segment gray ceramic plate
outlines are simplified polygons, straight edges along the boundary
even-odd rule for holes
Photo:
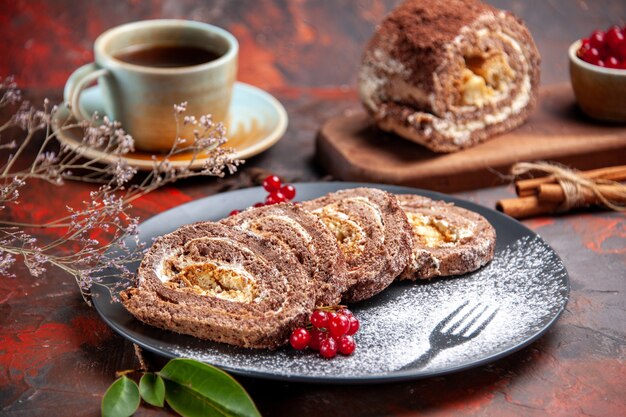
[[[350,357],[338,356],[330,363],[312,351],[295,351],[287,347],[274,351],[246,350],[157,329],[140,323],[118,303],[111,303],[108,291],[94,285],[94,305],[106,323],[124,337],[150,351],[168,357],[190,357],[215,365],[234,374],[282,380],[330,383],[367,383],[413,379],[445,374],[485,364],[507,355],[529,344],[541,336],[557,319],[565,307],[569,292],[568,275],[559,257],[539,236],[512,218],[478,205],[442,194],[404,187],[347,183],[310,183],[296,184],[298,200],[311,199],[336,190],[361,186],[374,186],[396,193],[411,193],[448,201],[479,213],[488,219],[497,231],[496,253],[492,262],[478,271],[458,277],[420,282],[396,282],[379,295],[350,307],[362,324],[356,336],[357,350]],[[204,220],[219,220],[232,210],[250,206],[264,197],[264,191],[259,187],[220,194],[188,203],[162,213],[140,224],[140,239],[149,243],[153,237],[167,233],[184,224]],[[433,337],[433,331],[445,318],[464,305],[464,312],[479,303],[495,313],[492,320],[473,338],[455,346],[451,338]]]

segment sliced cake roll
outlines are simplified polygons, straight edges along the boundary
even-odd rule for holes
[[[523,23],[509,12],[500,10],[475,0],[451,0],[445,1],[407,0],[384,19],[366,48],[358,77],[360,94],[366,108],[381,129],[397,133],[401,137],[421,144],[437,152],[451,152],[472,146],[492,136],[512,129],[525,121],[536,103],[540,74],[540,56],[530,33]]]
[[[275,348],[287,342],[291,330],[306,323],[307,317],[314,307],[314,288],[306,273],[291,251],[273,241],[217,223],[206,222],[185,226],[156,240],[145,256],[138,271],[138,286],[121,292],[121,300],[126,309],[140,320],[153,326],[206,339],[249,348]]]
[[[495,229],[484,217],[472,211],[441,201],[435,201],[428,198],[415,195],[398,195],[397,198],[401,208],[406,214],[413,231],[414,244],[410,262],[399,278],[414,280],[443,276],[459,275],[476,270],[490,261],[494,255],[496,236]]]
[[[256,208],[252,208],[238,214],[222,220],[224,224],[268,238],[277,240],[293,252],[313,282],[316,306],[330,306],[339,304],[343,293],[347,288],[346,276],[347,272],[345,259],[334,236],[324,225],[318,217],[298,206],[291,204],[278,204]]]
[[[355,302],[371,297],[386,288],[404,269],[409,261],[412,245],[412,232],[405,215],[392,194],[374,188],[356,188],[332,193],[320,198],[302,203],[303,207],[319,217],[329,230],[334,234],[348,265],[347,283],[349,287],[342,298],[347,302]]]

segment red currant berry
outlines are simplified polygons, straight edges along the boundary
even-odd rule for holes
[[[580,49],[590,49],[591,47],[591,42],[589,38],[583,38],[581,41],[581,45]]]
[[[314,350],[319,350],[320,348],[320,343],[327,338],[327,334],[326,333],[314,328],[310,332],[311,337],[309,343],[309,348],[313,349]]]
[[[349,318],[353,316],[353,314],[350,310],[346,308],[342,308],[342,309],[338,311],[338,313],[343,315]]]
[[[321,355],[325,358],[329,359],[334,357],[337,353],[338,349],[337,343],[334,338],[328,337],[320,342],[320,348],[319,350]]]
[[[328,316],[326,312],[324,311],[319,310],[315,310],[311,315],[310,320],[311,324],[315,327],[318,328],[326,328],[328,323]]]
[[[310,333],[304,328],[296,328],[292,333],[290,337],[290,343],[293,348],[298,350],[302,350],[308,346],[311,339]]]
[[[329,324],[330,322],[333,318],[337,316],[337,313],[332,311],[328,312],[327,313],[327,318]]]
[[[287,200],[291,200],[295,197],[296,193],[296,191],[295,187],[289,184],[285,185],[280,188],[280,192],[284,195]]]
[[[262,183],[263,187],[266,191],[272,193],[270,192],[278,191],[281,187],[281,181],[279,177],[275,175],[271,175],[267,177],[266,177]]]
[[[602,59],[598,59],[597,61],[592,64],[602,67],[605,67],[606,66],[604,61]]]
[[[267,196],[265,201],[265,205],[270,205],[277,204],[281,202],[276,196],[275,193],[272,193]]]
[[[619,60],[613,56],[609,56],[605,61],[606,67],[608,68],[612,68],[617,69],[621,68],[621,66]]]
[[[229,216],[234,216],[240,213],[240,210],[232,210],[229,214]]]
[[[586,54],[591,48],[590,41],[586,38],[581,41],[581,45],[576,54],[578,58],[583,59],[583,61]]]
[[[360,328],[360,324],[359,320],[356,317],[352,316],[349,319],[350,326],[349,329],[346,334],[348,335],[352,335],[356,333],[359,329]]]
[[[605,47],[605,34],[603,31],[597,30],[590,35],[589,40],[590,46],[599,50],[603,50]]]
[[[624,34],[621,29],[617,26],[612,26],[607,32],[605,38],[606,44],[606,48],[611,55],[616,54],[621,51],[621,47],[626,41]]]
[[[262,207],[265,206],[265,203],[261,202],[258,202],[254,204],[253,207],[256,208]]]
[[[277,192],[273,192],[269,195],[273,196],[274,200],[275,200],[278,202],[284,202],[287,200],[285,196],[279,191],[275,191]]]
[[[626,39],[616,46],[614,51],[613,52],[614,56],[615,56],[623,62],[626,61]],[[624,32],[623,32],[626,38],[626,31]]]
[[[350,328],[350,322],[347,316],[341,315],[337,315],[328,321],[328,330],[332,337],[338,338],[346,334]]]
[[[584,54],[582,58],[583,60],[589,63],[594,64],[600,59],[600,54],[598,50],[598,49],[592,47],[588,50],[584,52]]]
[[[618,50],[615,51],[615,55],[624,63],[626,62],[626,41],[625,41]]]
[[[340,337],[337,342],[338,346],[338,350],[341,354],[345,355],[349,355],[353,353],[356,348],[356,344],[352,336],[347,335],[343,335],[345,336]]]

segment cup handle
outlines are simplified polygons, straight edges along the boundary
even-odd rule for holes
[[[80,95],[85,88],[100,77],[106,75],[110,72],[106,69],[99,68],[95,63],[91,63],[82,66],[73,72],[66,83],[64,90],[64,99],[66,103],[70,105],[70,108],[73,115],[77,120],[90,120],[91,116],[80,106]]]

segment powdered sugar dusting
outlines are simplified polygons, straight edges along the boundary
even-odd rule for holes
[[[549,246],[540,238],[527,236],[498,251],[492,262],[480,270],[459,278],[434,280],[429,282],[397,282],[376,297],[351,308],[362,324],[356,337],[357,349],[351,357],[338,357],[332,360],[332,366],[315,352],[307,351],[298,352],[286,347],[275,352],[245,350],[212,343],[198,343],[194,340],[188,345],[180,344],[169,351],[176,356],[189,357],[240,372],[262,373],[283,377],[367,378],[393,373],[408,365],[408,370],[415,374],[436,372],[464,366],[502,353],[534,337],[551,323],[563,309],[567,300],[567,274],[560,260]],[[411,363],[429,348],[429,337],[435,325],[466,301],[472,304],[483,303],[499,310],[494,318],[477,337],[458,346],[444,350],[429,361],[416,364]]]

